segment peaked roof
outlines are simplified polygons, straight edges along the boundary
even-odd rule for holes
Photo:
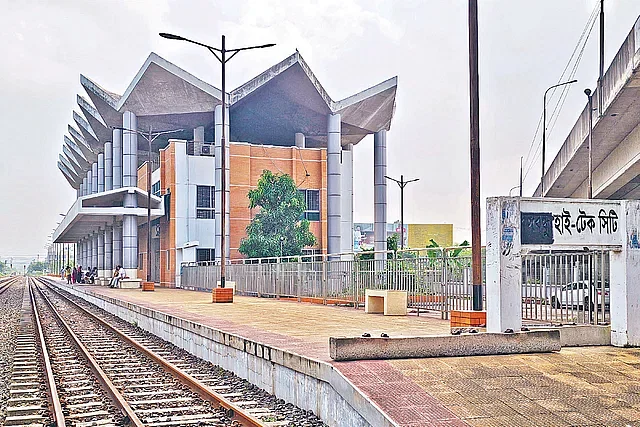
[[[305,133],[309,147],[321,147],[326,145],[327,114],[340,114],[342,123],[342,144],[357,143],[367,135],[382,130],[389,130],[394,113],[397,76],[338,101],[331,98],[297,49],[293,54],[269,68],[227,94],[230,114],[230,139],[234,141],[280,145],[293,145],[295,132]],[[70,139],[65,136],[65,143],[71,148],[72,156],[67,153],[68,160],[81,153],[75,164],[86,170],[104,148],[104,143],[112,139],[112,127],[122,126],[122,112],[131,110],[138,118],[138,128],[170,129],[185,128],[184,136],[188,137],[192,127],[204,126],[212,133],[214,108],[221,103],[222,91],[152,52],[121,95],[108,91],[84,75],[80,75],[80,82],[90,99],[77,95],[77,102],[82,114],[73,111],[73,120],[80,131],[69,125]]]

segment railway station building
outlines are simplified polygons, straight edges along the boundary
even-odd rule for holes
[[[64,136],[58,163],[59,169],[78,196],[54,234],[54,243],[75,243],[78,265],[98,268],[100,277],[108,277],[115,265],[123,265],[130,277],[146,278],[147,256],[151,257],[151,279],[163,286],[180,286],[180,266],[188,262],[218,260],[221,236],[221,155],[222,114],[221,91],[152,52],[122,95],[108,91],[82,74],[79,80],[87,95],[77,95],[78,111],[72,111],[73,122]],[[353,252],[353,146],[372,133],[374,148],[374,206],[375,250],[386,250],[386,137],[394,113],[397,77],[391,78],[339,101],[331,99],[298,51],[226,95],[227,175],[227,254],[231,259],[243,257],[237,249],[255,212],[249,209],[248,191],[256,186],[263,170],[289,174],[305,197],[307,208],[305,214],[318,245],[304,249],[307,254],[333,254]],[[150,205],[151,253],[147,254],[147,209]],[[148,143],[146,135],[150,132],[171,131]],[[151,177],[151,198],[147,196],[148,173]]]

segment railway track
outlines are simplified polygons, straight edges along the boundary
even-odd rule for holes
[[[3,359],[8,366],[5,382],[8,388],[0,422],[7,426],[40,426],[49,425],[56,420],[49,409],[50,395],[48,388],[48,373],[42,356],[36,321],[36,316],[31,303],[31,295],[23,277],[9,282],[0,290],[2,294],[11,294],[3,305],[3,313],[20,320],[16,329],[12,334],[12,319],[6,318],[8,335],[1,337],[13,345],[13,349],[3,349]],[[20,299],[20,308],[15,304]]]
[[[63,295],[49,288],[41,281],[38,288],[51,302],[72,331],[134,413],[130,417],[131,423],[137,417],[141,425],[154,426],[271,426],[319,426],[324,425],[315,415],[289,405],[227,372],[189,354],[166,342],[83,301]]]

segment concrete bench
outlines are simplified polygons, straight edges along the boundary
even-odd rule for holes
[[[407,315],[407,291],[391,290],[377,290],[365,289],[365,313],[383,313],[384,315],[401,316]]]
[[[225,281],[225,287],[233,289],[232,293],[233,293],[234,296],[236,293],[236,289],[235,291],[236,286],[236,282],[234,281],[227,281],[229,280]],[[219,281],[217,281],[216,286],[219,287],[220,287],[221,282]]]
[[[142,280],[140,279],[134,279],[128,278],[126,279],[120,279],[119,284],[118,282],[118,287],[124,289],[137,289],[141,287]]]

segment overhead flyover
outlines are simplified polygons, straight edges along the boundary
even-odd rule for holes
[[[593,197],[601,199],[640,199],[640,73],[637,73],[640,66],[640,16],[620,48],[603,78],[603,114],[599,116],[597,106],[598,92],[593,93],[594,110],[589,112],[587,104],[578,119],[543,178],[545,191],[542,195],[539,184],[534,195],[539,196],[561,198],[586,198],[588,189],[588,156],[589,114],[592,114],[593,126],[592,135]]]

